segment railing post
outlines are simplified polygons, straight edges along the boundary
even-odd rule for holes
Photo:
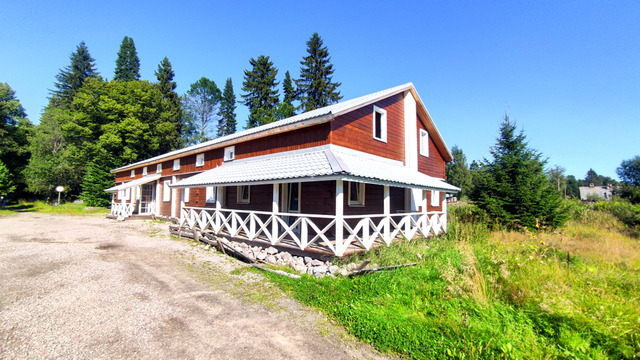
[[[335,231],[336,251],[336,255],[341,256],[344,254],[345,249],[343,249],[343,229],[344,214],[343,210],[344,204],[344,197],[343,180],[337,180],[336,183],[335,210]]]
[[[383,221],[384,221],[384,233],[383,237],[386,242],[390,244],[390,190],[388,185],[385,185],[383,190],[384,198],[383,204],[384,206],[384,213],[385,217]]]
[[[250,220],[250,224],[249,226],[250,230],[250,234],[248,234],[249,240],[253,240],[255,236],[256,231],[255,226],[255,217],[256,215],[252,213],[249,213]]]
[[[217,186],[216,189],[216,197],[214,216],[215,220],[216,234],[219,232],[221,225],[220,226],[220,221],[222,202],[221,200],[223,196],[224,190],[225,189],[221,186]]]
[[[370,228],[370,218],[368,217],[366,217],[361,220],[362,222],[363,220],[362,231],[363,231],[362,242],[365,244],[367,244],[369,240]]]
[[[308,225],[307,223],[308,219],[306,218],[301,218],[301,241],[302,249],[303,251],[306,247],[308,243]]]
[[[279,211],[279,192],[280,188],[279,184],[275,183],[273,185],[272,212],[272,233],[271,231],[272,238],[271,240],[272,244],[276,242],[278,238],[278,232],[279,224],[277,220],[277,214]]]

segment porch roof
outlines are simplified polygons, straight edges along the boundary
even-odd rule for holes
[[[138,179],[127,182],[124,183],[104,190],[106,192],[115,192],[136,186],[148,183],[156,180],[160,178],[162,176],[159,174],[151,174],[153,175],[142,176],[144,177]]]
[[[331,145],[321,147],[227,162],[216,168],[194,175],[169,186],[178,188],[197,187],[223,185],[241,185],[262,184],[278,182],[313,181],[348,180],[400,187],[406,187],[449,192],[459,192],[459,188],[446,183],[441,179],[432,177],[407,168],[400,162],[390,160],[352,150]]]

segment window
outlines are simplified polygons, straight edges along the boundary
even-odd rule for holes
[[[438,191],[432,191],[431,204],[433,206],[440,206],[440,192]]]
[[[157,165],[156,172],[157,174],[161,174],[162,170],[162,163],[158,163]]]
[[[249,204],[250,202],[250,186],[248,185],[245,185],[241,186],[237,186],[237,203],[240,204]]]
[[[180,168],[180,159],[175,159],[173,162],[173,169],[174,171],[178,171]]]
[[[128,189],[125,189],[124,198],[124,200],[129,200],[130,198],[130,188],[126,188]]]
[[[204,156],[204,154],[198,154],[196,157],[196,167],[201,167],[203,166],[205,161]]]
[[[217,191],[217,187],[206,187],[206,203],[215,203],[216,201]]]
[[[387,111],[378,107],[374,106],[373,117],[373,135],[374,139],[384,142],[387,142]]]
[[[147,175],[147,170],[148,170],[146,166],[144,167],[143,168],[142,175],[145,176]]]
[[[171,180],[165,180],[163,184],[163,201],[165,202],[169,202],[171,198],[171,190],[169,186],[169,185],[171,182]]]
[[[131,178],[135,177],[135,170],[131,170],[130,176]]]
[[[420,155],[427,157],[429,156],[429,147],[428,132],[423,129],[420,129]]]
[[[235,156],[235,146],[229,146],[231,147],[226,147],[224,150],[224,161],[230,161],[234,160]]]
[[[182,200],[184,203],[188,203],[189,201],[190,189],[188,188],[183,188],[182,191]]]
[[[354,206],[365,206],[365,183],[353,182],[349,182],[349,198],[348,205],[353,207]]]

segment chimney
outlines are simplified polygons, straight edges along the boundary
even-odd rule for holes
[[[590,183],[589,186],[590,188],[594,188],[595,187],[594,183]]]

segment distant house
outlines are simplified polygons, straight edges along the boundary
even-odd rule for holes
[[[592,183],[587,187],[579,187],[580,195],[580,199],[583,201],[593,201],[597,200],[610,201],[612,197],[613,193],[613,189],[612,185],[604,186],[596,186]]]
[[[286,245],[306,251],[318,251],[341,256],[358,249],[370,249],[374,243],[390,244],[393,239],[436,235],[447,229],[447,203],[444,195],[457,193],[459,189],[445,182],[445,163],[452,161],[452,156],[413,85],[409,83],[400,86],[314,110],[272,123],[239,132],[112,170],[116,178],[116,186],[106,190],[113,193],[112,214],[125,217],[142,214],[174,218],[182,225],[198,231],[259,243]]]

